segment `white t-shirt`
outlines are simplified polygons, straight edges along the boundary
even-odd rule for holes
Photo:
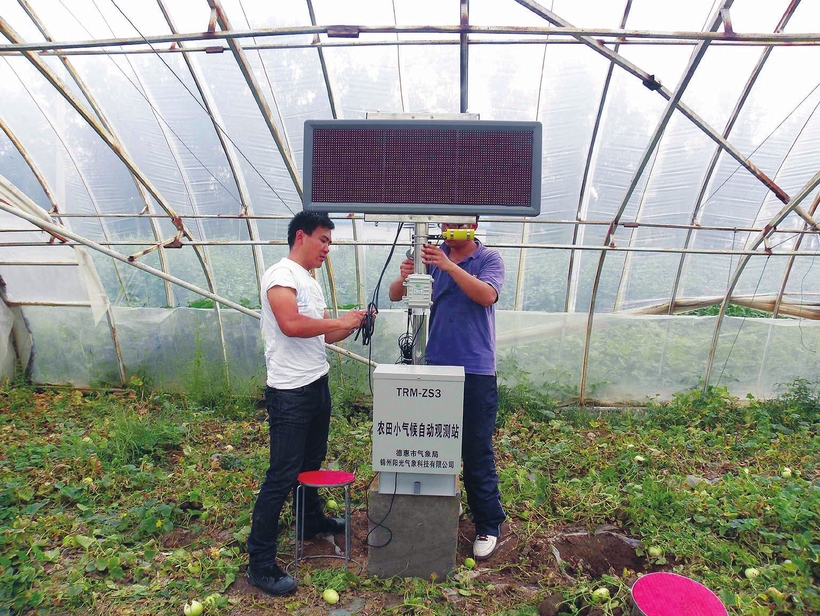
[[[294,389],[309,384],[329,371],[325,347],[325,336],[321,335],[309,338],[287,337],[281,330],[275,318],[266,292],[275,285],[295,289],[299,314],[314,318],[323,319],[326,306],[320,284],[299,264],[287,258],[283,258],[264,272],[261,284],[261,300],[262,312],[261,325],[265,346],[267,386],[280,389]]]

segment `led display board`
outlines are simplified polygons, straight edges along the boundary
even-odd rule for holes
[[[541,185],[541,123],[535,122],[448,120],[307,120],[305,124],[303,209],[327,212],[358,212],[384,214],[418,214],[536,216],[540,213]]]

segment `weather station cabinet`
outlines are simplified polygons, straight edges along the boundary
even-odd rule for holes
[[[408,494],[434,496],[452,496],[458,494],[458,478],[461,460],[464,372],[463,367],[449,366],[405,365],[380,364],[374,371],[373,446],[372,462],[374,471],[380,472],[379,492],[383,494]]]
[[[458,481],[461,459],[464,372],[462,367],[380,364],[373,372],[373,469],[378,472],[378,486],[372,486],[369,495],[368,573],[377,577],[408,576],[441,579],[454,570],[458,538],[460,487]]]

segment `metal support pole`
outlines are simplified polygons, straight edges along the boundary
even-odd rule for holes
[[[469,38],[465,29],[469,28],[469,0],[461,0],[460,9],[460,23],[462,30],[460,34],[460,113],[467,113],[468,105],[468,78],[469,56]]]
[[[427,339],[427,315],[424,309],[412,308],[412,317],[413,349],[412,356],[414,365],[423,365],[425,362],[425,354]],[[427,269],[422,260],[422,246],[428,242],[428,222],[415,222],[414,245],[414,273],[419,274],[427,274]]]

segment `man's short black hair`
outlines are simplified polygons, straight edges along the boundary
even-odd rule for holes
[[[300,211],[293,217],[288,226],[288,244],[291,249],[295,245],[296,233],[300,230],[308,235],[312,235],[316,228],[320,228],[334,229],[335,225],[326,212],[306,211]]]

